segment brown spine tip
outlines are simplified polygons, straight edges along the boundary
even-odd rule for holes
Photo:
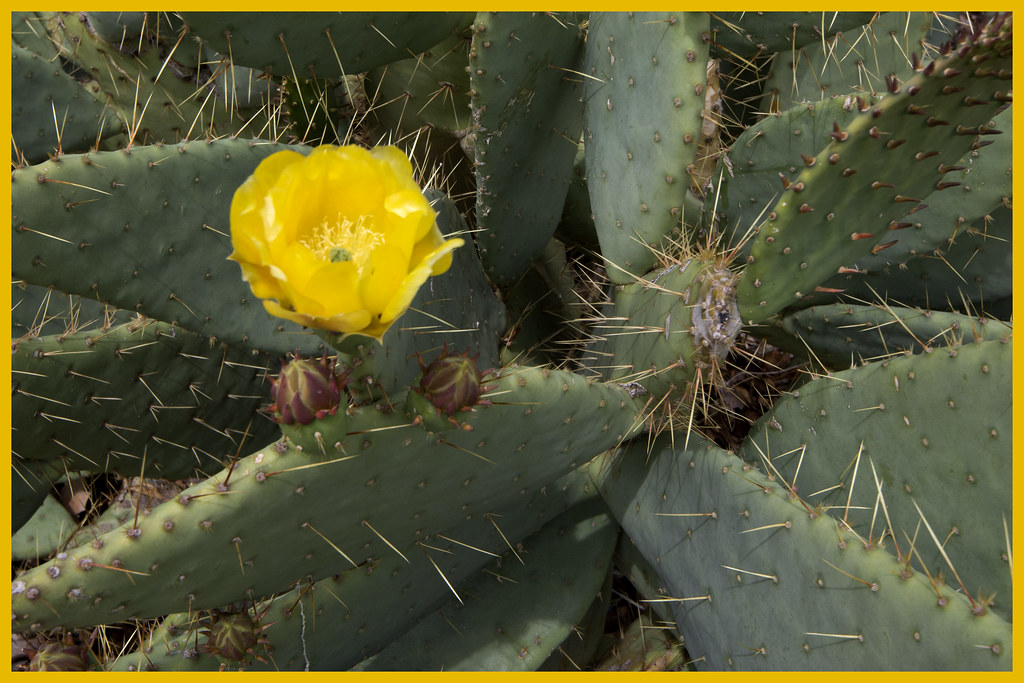
[[[871,253],[876,254],[896,244],[898,240],[894,240],[889,242],[876,245],[872,248]]]
[[[854,268],[850,268],[841,266],[837,269],[837,273],[842,274],[866,274],[867,271]]]
[[[901,202],[919,202],[922,200],[915,198],[909,197],[898,194],[893,197],[893,201],[898,203]]]
[[[936,184],[936,190],[943,190],[963,184],[959,182],[941,182],[941,181]]]
[[[920,161],[929,157],[934,156],[940,153],[937,151],[932,151],[928,152],[920,152],[915,154],[915,160]]]
[[[831,288],[819,286],[816,286],[814,290],[815,292],[826,293],[836,293],[834,294],[845,292],[845,289]]]
[[[899,83],[896,75],[892,73],[886,76],[886,83],[888,91],[892,93],[896,93],[899,92]]]
[[[966,106],[972,106],[985,105],[991,103],[987,100],[966,96],[963,101]]]
[[[892,221],[887,228],[890,230],[898,230],[907,228],[912,227],[915,223],[907,222],[900,222]]]
[[[891,183],[879,181],[874,181],[876,182],[872,182],[871,187],[874,191],[882,188],[894,188],[895,186]]]
[[[843,170],[841,175],[844,177],[849,177],[856,173],[857,169],[847,168]]]
[[[850,239],[854,241],[865,239],[873,238],[875,236],[870,233],[853,233]]]
[[[935,62],[931,62],[924,68],[923,73],[926,76],[930,76],[934,72],[936,67]]]
[[[813,207],[809,206],[808,204],[804,203],[799,207],[798,211],[801,213],[807,213],[812,212],[814,211]]]
[[[816,162],[816,158],[812,157],[805,154],[801,154],[801,157],[806,167],[812,167]]]
[[[796,183],[792,185],[792,190],[795,192],[802,192],[805,187],[804,183],[802,181]]]
[[[961,91],[965,88],[962,86],[945,85],[941,90],[942,93],[946,95],[953,94]]]
[[[828,158],[828,160],[829,164],[834,165],[839,162],[840,156],[838,153],[832,153]]]
[[[782,183],[784,189],[788,189],[792,183],[788,179],[781,171],[778,175]]]
[[[844,131],[839,127],[838,122],[833,122],[833,131],[830,136],[837,141],[845,141],[848,137],[848,133]]]
[[[881,132],[877,126],[873,126],[868,130],[868,134],[872,137],[879,140],[881,136]]]
[[[906,214],[910,215],[917,212],[927,208],[929,205],[925,203],[919,203]]]
[[[924,107],[918,106],[914,104],[907,105],[906,111],[908,114],[915,115],[926,115],[927,111]]]
[[[940,119],[934,116],[930,116],[926,121],[927,125],[930,127],[934,127],[942,125],[951,125],[950,122]]]
[[[971,128],[960,125],[957,125],[955,129],[955,134],[961,136],[972,136],[981,134],[980,126]]]
[[[962,71],[958,69],[952,68],[945,68],[942,73],[944,78],[952,78],[961,75]]]
[[[919,93],[921,89],[920,86],[914,85],[907,88],[907,92],[910,96],[914,96]]]
[[[901,139],[897,140],[889,140],[886,144],[886,148],[890,150],[894,149],[905,143],[907,139]]]

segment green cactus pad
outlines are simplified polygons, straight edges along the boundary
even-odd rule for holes
[[[776,55],[764,85],[765,97],[761,111],[776,111],[837,96],[886,92],[886,77],[893,75],[903,82],[914,74],[910,56],[916,53],[919,57],[934,56],[934,47],[925,48],[934,23],[938,23],[933,14],[924,12],[883,12],[873,17],[869,15],[863,26],[851,26],[826,38],[803,43],[795,51],[786,46]],[[852,13],[841,13],[837,16],[847,20]]]
[[[452,597],[452,585],[463,583],[512,544],[527,536],[570,507],[597,495],[588,475],[576,469],[560,479],[519,496],[485,516],[474,516],[400,549],[407,561],[387,547],[359,568],[350,567],[310,585],[306,583],[273,598],[261,622],[270,625],[263,634],[273,648],[270,664],[252,662],[252,670],[345,670],[374,655]],[[221,660],[201,652],[193,654],[199,613],[171,615],[155,630],[142,649],[122,656],[111,666],[112,670],[217,670]],[[401,616],[394,619],[380,619],[382,613]],[[259,603],[260,612],[268,605]]]
[[[582,126],[581,89],[577,72],[582,68],[584,41],[574,13],[563,15],[518,12],[480,13],[474,25],[470,62],[470,76],[473,128],[473,148],[477,185],[477,241],[486,274],[501,287],[512,286],[544,249],[560,221]]]
[[[51,288],[16,281],[12,283],[11,308],[11,329],[12,343],[16,344],[23,339],[53,335],[62,335],[121,324],[129,322],[136,316],[132,313],[101,304],[94,300],[64,293]]]
[[[944,245],[911,256],[904,261],[894,261],[875,270],[832,278],[823,285],[841,291],[838,295],[839,300],[877,301],[880,297],[911,306],[963,312],[967,310],[988,316],[1009,319],[1013,311],[1007,304],[1013,297],[1013,227],[1012,210],[1002,205],[971,224],[961,224],[951,230],[958,230],[958,235],[948,238]],[[810,303],[836,301],[837,294],[833,292],[816,293]]]
[[[313,355],[321,345],[320,340],[290,322],[271,317],[241,278],[237,264],[227,261],[230,250],[229,206],[235,190],[265,157],[283,149],[307,150],[262,141],[222,140],[139,147],[124,151],[75,155],[14,171],[12,179],[12,272],[26,282],[51,287],[170,322],[235,345],[257,347],[280,354],[299,349]]]
[[[598,498],[567,511],[467,581],[455,587],[467,599],[449,602],[356,670],[427,671],[528,671],[537,669],[569,634],[575,622],[582,618],[610,571],[610,558],[619,531]]]
[[[73,534],[78,524],[64,506],[51,495],[46,495],[42,503],[32,516],[11,538],[11,558],[15,561],[33,561],[48,557],[64,544]]]
[[[45,461],[15,457],[11,458],[11,525],[12,533],[17,531],[30,520],[44,502],[51,488],[64,476],[64,472],[52,463]]]
[[[781,322],[783,329],[803,340],[817,359],[834,367],[847,367],[906,353],[919,353],[964,342],[971,342],[985,339],[1010,340],[1013,328],[1003,322],[942,311],[931,311],[879,304],[867,305],[832,304],[801,309],[785,317]]]
[[[11,116],[13,143],[21,157],[17,162],[37,163],[46,160],[48,154],[82,152],[120,130],[120,123],[106,105],[89,94],[76,79],[65,71],[60,64],[11,43],[11,77],[14,87],[24,95],[13,100]]]
[[[761,56],[767,53],[788,51],[817,43],[836,34],[867,23],[873,16],[874,12],[791,12],[757,11],[753,12],[713,12],[710,26],[715,56],[726,58],[738,56],[746,57]]]
[[[436,45],[414,57],[390,63],[367,73],[364,86],[366,91],[373,94],[378,104],[371,109],[371,115],[389,129],[402,134],[428,126],[431,131],[444,132],[451,136],[450,143],[467,135],[471,127],[469,90],[470,80],[468,70],[471,29],[467,28],[446,38]]]
[[[811,292],[830,275],[856,268],[856,259],[900,237],[892,232],[911,226],[903,218],[922,205],[932,191],[952,189],[941,177],[969,150],[979,134],[988,134],[987,123],[1009,97],[1011,17],[1004,16],[978,28],[978,35],[964,37],[948,56],[931,63],[902,86],[892,82],[893,91],[874,107],[864,102],[861,113],[844,128],[836,124],[832,143],[814,157],[793,177],[781,174],[781,198],[758,229],[746,269],[737,289],[744,321],[762,321]]]
[[[733,171],[724,175],[720,192],[705,199],[705,206],[717,208],[720,220],[723,216],[724,244],[736,249],[742,260],[750,256],[752,232],[766,217],[783,192],[779,179],[780,172],[790,177],[799,172],[806,162],[802,157],[813,158],[830,144],[834,124],[845,129],[858,113],[855,99],[836,98],[788,109],[775,115],[765,117],[742,132],[730,149],[729,156]],[[878,101],[866,95],[863,101],[872,104]]]
[[[662,241],[683,223],[696,223],[701,202],[689,192],[689,167],[696,161],[704,106],[710,33],[708,15],[701,13],[632,13],[593,13],[588,35],[584,89],[587,178],[591,207],[602,252],[608,266],[608,279],[617,284],[627,284],[656,265],[657,249],[665,248]]]
[[[415,13],[380,12],[183,12],[182,16],[189,28],[219,53],[230,56],[235,64],[256,68],[279,75],[305,77],[311,71],[320,77],[359,73],[420,53],[467,26],[472,20],[472,13],[419,12]]]
[[[66,558],[33,568],[19,579],[24,590],[15,592],[16,628],[45,628],[59,618],[42,601],[57,606],[61,625],[90,624],[220,606],[249,593],[260,596],[285,589],[306,575],[317,579],[412,543],[468,517],[485,515],[524,492],[545,485],[632,434],[636,414],[629,397],[620,389],[590,383],[570,373],[528,368],[508,368],[490,384],[492,405],[479,406],[462,420],[475,431],[455,430],[441,438],[409,423],[403,415],[383,412],[384,405],[353,408],[303,427],[285,426],[287,439],[233,463],[231,467],[182,493],[175,502],[156,508],[149,516],[102,535],[92,544],[69,551]],[[223,581],[230,572],[238,581]]]
[[[594,466],[600,489],[620,523],[663,580],[690,658],[701,670],[1009,670],[1012,662],[1012,626],[992,611],[976,616],[967,598],[948,585],[933,585],[915,562],[910,576],[901,575],[904,565],[882,549],[866,549],[856,534],[841,527],[842,511],[824,512],[796,501],[778,481],[769,478],[729,453],[691,436],[689,451],[674,451],[664,436],[651,447],[641,442]],[[923,548],[923,532],[918,537],[918,546]]]
[[[913,537],[916,556],[924,560],[931,574],[944,573],[948,587],[960,586],[923,524],[922,515],[936,534],[968,593],[977,601],[995,594],[994,612],[1008,616],[1013,605],[1006,533],[1012,534],[1011,344],[1007,339],[947,347],[881,362],[819,378],[800,387],[793,396],[779,401],[751,432],[741,454],[747,461],[759,461],[761,452],[770,457],[780,476],[792,485],[809,505],[832,505],[832,515],[844,518],[856,534],[875,543],[889,527],[896,538],[883,539],[889,552],[907,554]],[[876,505],[878,492],[874,475],[882,488],[886,514]]]
[[[144,467],[147,475],[174,479],[221,470],[242,447],[244,454],[271,441],[278,430],[268,417],[256,413],[266,402],[265,378],[271,357],[213,343],[207,338],[166,323],[141,318],[134,322],[106,329],[20,341],[13,348],[12,450],[22,458],[46,461],[61,469],[140,475]]]

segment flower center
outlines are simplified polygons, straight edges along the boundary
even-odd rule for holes
[[[326,219],[314,229],[310,240],[303,240],[302,243],[316,253],[319,258],[333,262],[352,261],[360,275],[373,249],[384,242],[383,236],[364,225],[367,217],[361,216],[355,221],[339,216],[332,222]]]

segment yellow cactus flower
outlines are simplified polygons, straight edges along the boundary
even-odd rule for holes
[[[413,179],[411,163],[405,154],[391,145],[368,150],[358,146],[323,146],[316,148],[307,156],[287,149],[265,158],[233,195],[230,218],[233,253],[228,257],[240,264],[243,276],[270,314],[310,327],[345,334],[356,333],[380,339],[393,322],[404,313],[427,278],[444,272],[451,266],[453,250],[464,243],[462,239],[444,240],[436,223],[436,214]]]

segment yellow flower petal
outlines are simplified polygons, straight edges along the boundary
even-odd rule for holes
[[[462,239],[456,238],[446,242],[422,259],[417,267],[410,272],[402,281],[392,298],[383,309],[379,317],[382,322],[387,323],[394,320],[408,308],[419,289],[430,276],[443,273],[450,267],[452,259],[451,251],[465,243]],[[439,267],[443,263],[443,268]]]
[[[232,259],[239,263],[243,276],[271,314],[305,325],[347,334],[356,332],[379,338],[408,307],[427,277],[445,272],[451,263],[451,251],[464,243],[460,240],[445,241],[436,224],[436,214],[416,184],[410,159],[396,147],[380,147],[368,150],[355,146],[321,146],[304,155],[288,150],[268,156],[234,195],[231,208]]]

